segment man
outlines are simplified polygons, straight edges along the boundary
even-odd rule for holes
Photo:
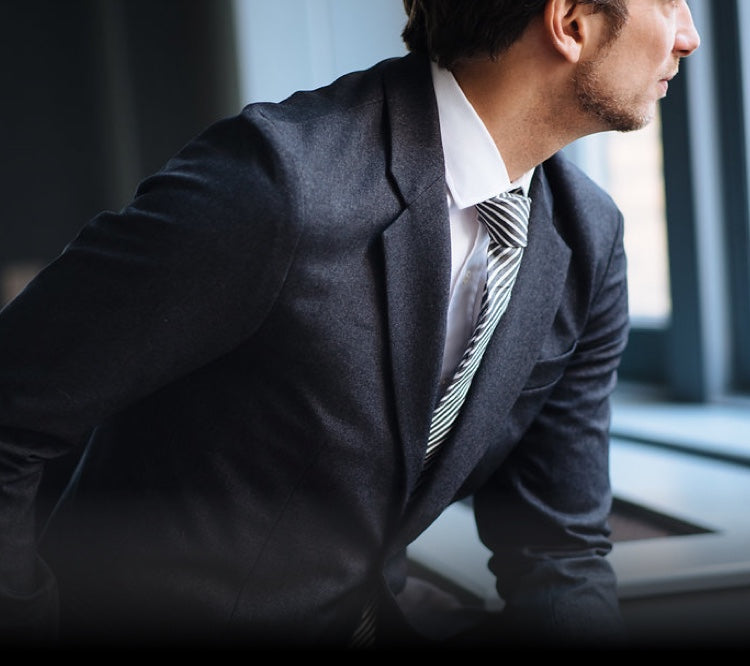
[[[141,186],[133,202],[118,214],[103,212],[0,315],[0,616],[6,637],[53,635],[57,623],[64,644],[408,645],[439,640],[423,623],[437,608],[413,603],[406,580],[405,548],[452,502],[470,496],[505,608],[489,625],[451,640],[583,644],[619,640],[622,629],[609,553],[608,403],[628,328],[621,215],[607,196],[556,151],[593,131],[638,129],[650,120],[679,64],[700,42],[683,0],[482,0],[406,0],[408,54],[277,105],[258,104],[208,129]],[[37,545],[33,506],[44,463],[82,447],[81,464]],[[483,327],[483,289],[497,274],[496,257],[514,268],[491,337],[475,344],[473,330]],[[510,200],[516,243],[496,244],[492,210]],[[461,358],[478,345],[473,377]],[[458,412],[447,418],[440,405],[448,395]],[[470,379],[459,398],[451,387],[467,374]]]

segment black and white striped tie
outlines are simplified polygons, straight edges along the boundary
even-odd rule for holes
[[[463,403],[473,378],[496,325],[507,307],[527,240],[527,230],[531,201],[518,190],[514,190],[477,204],[478,218],[486,226],[490,239],[488,250],[487,278],[480,313],[473,335],[453,376],[433,413],[424,464],[425,468],[429,466],[440,446],[447,437]]]
[[[369,601],[362,612],[358,625],[349,643],[349,647],[359,649],[370,648],[374,646],[376,627],[377,605],[375,599]]]

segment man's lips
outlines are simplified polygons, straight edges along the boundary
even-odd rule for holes
[[[675,72],[661,79],[659,83],[663,90],[665,96],[667,92],[669,87],[669,82],[676,76],[677,72]]]

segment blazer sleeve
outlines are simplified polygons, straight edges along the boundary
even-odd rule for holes
[[[54,628],[55,581],[36,555],[35,502],[45,463],[76,449],[101,421],[161,386],[222,355],[252,334],[263,320],[283,282],[296,242],[294,188],[286,186],[287,166],[261,113],[247,110],[241,115],[216,124],[191,142],[160,171],[140,184],[133,201],[119,213],[103,212],[87,224],[54,262],[44,269],[23,292],[0,312],[0,632],[19,637],[24,627]]]
[[[609,450],[610,396],[615,384],[617,367],[626,343],[628,324],[625,254],[622,241],[623,219],[615,209],[616,222],[609,227],[614,230],[598,262],[603,268],[591,290],[593,295],[584,324],[563,376],[552,388],[542,387],[534,390],[550,391],[535,419],[503,465],[475,495],[474,504],[480,538],[492,552],[489,565],[496,577],[498,593],[505,602],[503,620],[508,626],[505,635],[517,640],[584,643],[619,640],[623,637],[623,625],[618,606],[615,575],[606,557],[611,548],[607,521],[611,505],[609,474]]]

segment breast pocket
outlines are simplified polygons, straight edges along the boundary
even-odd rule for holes
[[[542,391],[551,387],[562,377],[568,364],[576,349],[575,342],[570,348],[563,353],[555,356],[541,358],[537,361],[532,370],[523,389],[523,393],[538,391]]]

